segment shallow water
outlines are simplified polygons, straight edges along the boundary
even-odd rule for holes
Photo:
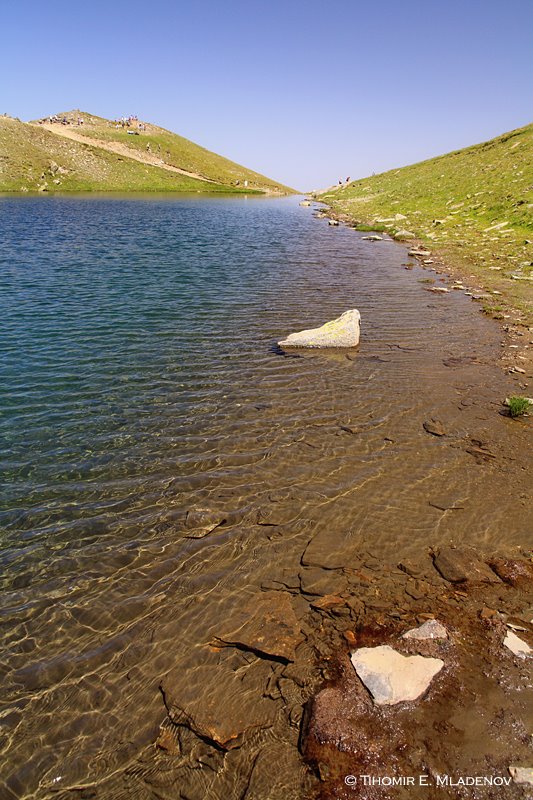
[[[453,539],[491,547],[527,544],[532,523],[523,474],[513,473],[515,456],[526,448],[526,428],[497,413],[510,384],[496,366],[501,333],[461,292],[440,296],[427,292],[427,271],[404,269],[407,249],[390,241],[370,243],[348,228],[330,228],[289,198],[154,198],[148,199],[16,198],[0,201],[1,255],[1,506],[2,740],[1,771],[6,797],[70,796],[69,788],[108,786],[99,797],[160,797],[150,780],[155,768],[146,753],[165,714],[158,687],[163,674],[183,663],[185,679],[193,681],[201,645],[213,639],[221,620],[264,582],[288,568],[297,572],[306,543],[319,534],[328,549],[369,550],[379,559],[409,558],[429,545]],[[362,315],[361,345],[357,352],[280,354],[274,343],[291,331],[318,325],[354,306]],[[197,797],[231,797],[220,783],[208,793],[197,770]],[[432,416],[442,421],[448,435],[432,437],[421,424]],[[469,451],[480,441],[497,457],[480,457]]]

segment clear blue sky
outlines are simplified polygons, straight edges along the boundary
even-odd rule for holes
[[[208,148],[302,190],[323,187],[347,176],[360,177],[478,142],[533,120],[533,0],[382,0],[378,4],[356,0],[96,0],[19,0],[3,4],[0,58],[0,110],[25,120],[76,107],[107,117],[134,114],[175,131]]]

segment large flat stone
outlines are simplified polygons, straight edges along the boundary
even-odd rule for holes
[[[286,592],[269,591],[256,594],[231,616],[225,625],[217,635],[217,639],[224,644],[236,645],[252,651],[288,661],[293,661],[295,657],[295,648],[304,638],[291,602],[291,596]]]
[[[350,565],[358,552],[358,548],[349,533],[335,529],[323,529],[310,540],[302,556],[301,563],[305,566],[317,566],[327,569],[341,569]]]
[[[253,664],[244,671],[234,669],[230,661],[217,660],[221,655],[206,651],[203,663],[182,664],[167,674],[160,685],[168,713],[174,723],[188,727],[201,737],[209,739],[225,749],[230,749],[240,746],[243,734],[252,729],[269,727],[273,724],[277,710],[276,703],[262,696],[266,682],[264,672],[266,664]]]
[[[351,660],[357,674],[371,694],[375,703],[379,705],[391,705],[401,702],[417,700],[427,689],[433,678],[444,666],[444,662],[440,659],[430,658],[419,656],[405,656],[386,645],[370,648],[361,648],[351,653]]]
[[[345,312],[339,317],[317,328],[304,330],[290,335],[285,339],[278,342],[279,347],[326,348],[339,348],[354,347],[359,344],[360,332],[360,312],[356,309],[352,309]]]
[[[329,570],[316,567],[302,569],[300,575],[301,589],[304,593],[318,596],[323,595],[340,594],[346,590],[348,583],[346,576],[342,573],[336,570]]]

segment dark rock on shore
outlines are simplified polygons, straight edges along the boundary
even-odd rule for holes
[[[462,548],[442,547],[434,552],[434,560],[435,566],[444,579],[452,583],[469,582],[501,583],[498,577],[479,557],[475,550],[471,548]]]

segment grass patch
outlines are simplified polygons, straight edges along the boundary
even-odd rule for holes
[[[383,232],[387,232],[388,229],[386,225],[378,223],[375,223],[371,225],[366,224],[362,223],[354,224],[354,229],[361,232],[375,232],[379,233]]]
[[[523,415],[530,409],[531,405],[529,399],[525,397],[519,396],[513,396],[508,399],[507,403],[506,403],[509,409],[510,416],[514,418]]]
[[[481,309],[484,314],[496,320],[500,320],[504,319],[504,310],[502,306],[493,306],[485,304]]]

